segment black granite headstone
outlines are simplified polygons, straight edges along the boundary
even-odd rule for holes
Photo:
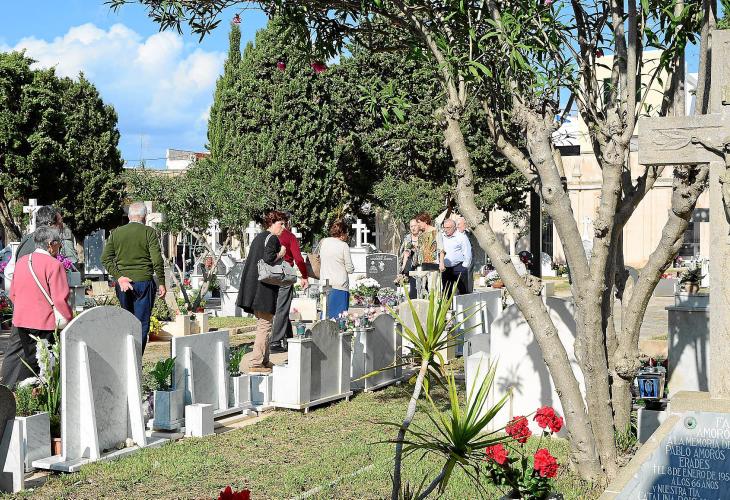
[[[382,287],[396,288],[395,282],[398,272],[398,258],[395,254],[381,253],[374,253],[366,256],[366,277],[375,279]]]
[[[618,497],[624,499],[634,499],[657,500],[708,499],[717,500],[730,498],[730,413],[690,412],[683,415],[668,434],[663,438],[659,446],[643,464]]]

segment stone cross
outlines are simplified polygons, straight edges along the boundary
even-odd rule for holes
[[[357,219],[356,223],[352,225],[352,228],[355,229],[356,233],[355,248],[360,248],[367,243],[367,234],[371,232],[367,228],[366,224],[362,223],[361,219]]]
[[[292,227],[291,229],[291,233],[299,240],[301,239],[302,235],[303,234],[299,232],[296,227]]]
[[[582,236],[583,240],[592,240],[590,232],[590,228],[592,225],[593,221],[591,217],[587,216],[583,218],[583,232]]]
[[[208,229],[211,235],[211,247],[214,254],[216,254],[218,249],[218,242],[220,231],[220,227],[218,219],[212,219],[209,224]]]
[[[711,398],[730,399],[730,364],[726,361],[730,355],[730,281],[726,277],[726,270],[730,262],[730,241],[728,237],[730,216],[730,31],[715,30],[712,34],[713,43],[710,94],[710,114],[687,117],[641,118],[639,122],[639,164],[651,165],[709,164],[710,224],[710,285],[712,297],[710,304],[710,346],[709,386]]]
[[[35,231],[36,225],[36,215],[37,211],[41,206],[37,204],[37,199],[30,199],[28,205],[23,206],[23,213],[30,214],[30,222],[28,228],[28,232],[31,233]]]
[[[247,246],[251,246],[250,245],[253,240],[255,236],[261,232],[261,230],[258,226],[254,221],[250,221],[249,225],[248,226],[245,231],[245,232],[247,236],[248,244]]]

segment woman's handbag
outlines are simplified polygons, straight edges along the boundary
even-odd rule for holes
[[[297,275],[292,266],[283,260],[280,264],[271,265],[267,264],[263,259],[260,259],[257,264],[258,278],[259,281],[267,284],[278,286],[290,286],[297,282]],[[270,233],[266,238],[264,245],[264,248],[272,235]]]
[[[68,321],[58,309],[57,309],[48,293],[45,289],[41,284],[32,267],[32,255],[30,253],[28,263],[29,269],[36,283],[51,307],[53,311],[56,327],[59,331],[66,327],[68,323]]]
[[[319,253],[319,244],[314,248],[312,253],[308,254],[306,263],[308,276],[315,279],[319,279],[320,277],[321,261]]]

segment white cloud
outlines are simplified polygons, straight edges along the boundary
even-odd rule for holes
[[[70,29],[66,34],[50,41],[33,37],[23,38],[14,46],[0,46],[0,50],[26,50],[27,55],[38,61],[38,67],[55,67],[58,76],[77,77],[81,71],[96,85],[105,101],[113,105],[119,116],[119,127],[122,134],[121,148],[126,159],[135,160],[140,156],[140,135],[144,136],[144,157],[163,157],[166,147],[202,149],[206,142],[207,116],[213,97],[215,83],[222,70],[225,53],[206,51],[195,45],[186,45],[180,36],[169,32],[156,33],[146,38],[122,24],[116,24],[105,30],[88,23]]]

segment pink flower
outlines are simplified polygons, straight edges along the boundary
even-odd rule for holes
[[[546,6],[550,6],[553,2],[553,0],[544,0],[544,5]]]
[[[239,14],[235,14],[232,21],[233,24],[241,24],[241,19]]]
[[[327,67],[324,63],[320,62],[312,62],[310,65],[315,72],[315,73],[319,74],[324,72],[325,70],[326,72]]]
[[[281,72],[285,71],[286,67],[286,64],[282,61],[278,61],[276,64],[278,70],[283,71]]]

